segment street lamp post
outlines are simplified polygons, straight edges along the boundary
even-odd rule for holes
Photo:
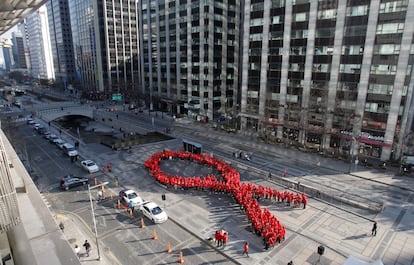
[[[94,208],[92,200],[91,191],[93,189],[98,188],[102,186],[106,185],[110,182],[106,182],[90,187],[89,183],[88,186],[88,190],[91,207],[93,222],[94,223],[95,237],[97,249],[98,256],[97,260],[100,260],[100,251],[98,237],[96,222]]]

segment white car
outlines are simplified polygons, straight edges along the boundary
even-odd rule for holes
[[[122,201],[123,199],[124,204],[128,206],[131,201],[133,204],[133,206],[139,206],[144,202],[142,198],[134,191],[129,189],[123,189],[119,192],[119,196]]]
[[[166,221],[167,221],[168,217],[167,213],[160,208],[156,203],[152,202],[144,202],[141,206],[140,208],[142,212],[144,215],[155,223],[162,223]]]
[[[82,167],[90,173],[94,173],[99,171],[99,167],[98,166],[94,161],[90,160],[83,160],[85,161],[81,161],[81,163]]]

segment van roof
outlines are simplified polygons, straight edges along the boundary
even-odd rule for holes
[[[66,143],[62,145],[65,147],[75,147],[69,143]]]

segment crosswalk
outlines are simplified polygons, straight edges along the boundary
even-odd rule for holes
[[[45,193],[40,193],[40,196],[45,204],[48,208],[52,208],[52,206],[44,194]]]

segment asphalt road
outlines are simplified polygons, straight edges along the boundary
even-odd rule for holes
[[[185,256],[187,264],[235,264],[229,258],[217,251],[205,240],[201,240],[190,233],[180,225],[170,220],[162,224],[153,224],[137,210],[134,214],[134,219],[131,220],[129,214],[123,209],[118,209],[116,197],[121,188],[116,186],[112,178],[101,173],[95,173],[96,178],[101,182],[107,181],[111,182],[107,187],[107,200],[98,203],[94,201],[98,235],[103,246],[103,251],[110,251],[120,264],[162,264],[175,263],[178,259],[177,255],[168,254],[166,250],[168,243],[176,249],[180,249]],[[59,187],[60,177],[69,174],[88,177],[89,175],[80,166],[79,161],[72,163],[69,158],[56,146],[50,143],[28,125],[18,126],[17,138],[24,139],[24,156],[28,159],[24,162],[31,170],[33,179],[53,212],[70,212],[79,216],[93,232],[93,223],[87,186],[76,187],[68,191],[62,191]],[[138,190],[136,182],[132,181],[132,185],[128,185],[129,180],[120,177],[121,184],[140,191],[153,190],[155,183],[150,178],[145,181],[140,181]],[[143,172],[142,164],[125,162],[130,166],[129,172],[133,171],[137,174],[136,167]],[[141,228],[141,218],[146,224],[146,229]],[[110,161],[119,166],[119,159],[114,159]],[[109,149],[105,147],[97,147],[95,150],[96,154],[100,153],[99,148]],[[158,240],[153,240],[154,233],[157,234]],[[220,205],[221,201],[217,200],[215,204]],[[95,185],[91,179],[89,185]],[[109,198],[112,192],[114,199]],[[95,191],[91,195],[96,198]],[[95,151],[89,150],[89,155]],[[160,190],[163,187],[155,187]]]

